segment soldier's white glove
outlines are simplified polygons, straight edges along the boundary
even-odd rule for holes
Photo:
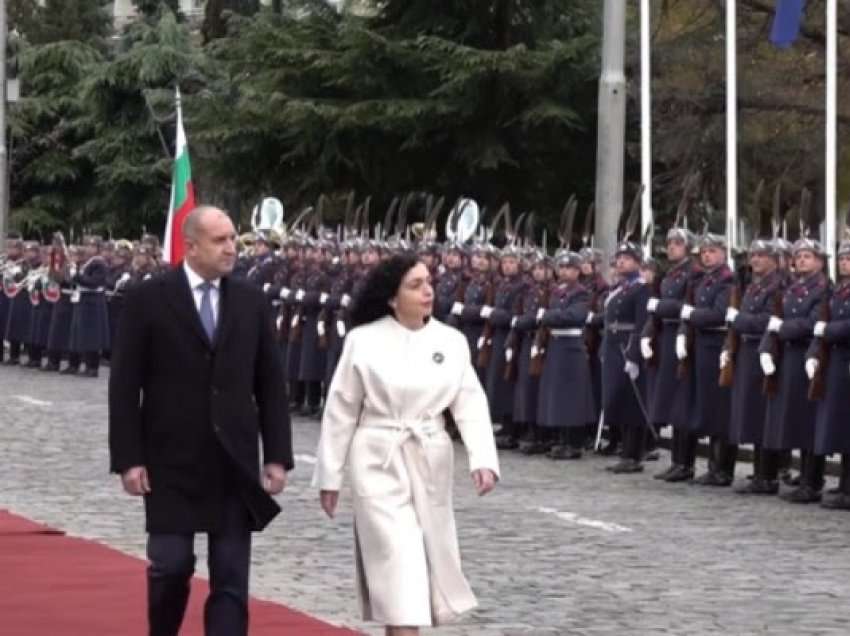
[[[299,302],[302,301],[306,294],[304,290],[302,289],[298,289],[296,293],[295,300]]]
[[[814,326],[813,333],[815,337],[823,337],[826,329],[827,323],[823,321],[817,321]]]
[[[291,323],[291,328],[293,328],[297,327],[300,318],[298,314],[296,314],[292,316]]]
[[[516,317],[513,317],[510,324],[511,328],[515,328],[518,320],[518,317],[514,316]]]
[[[477,342],[477,349],[479,349],[479,350],[483,348],[485,344],[485,338],[482,334],[482,336],[480,336]]]
[[[739,313],[739,310],[733,307],[728,307],[726,312],[725,321],[730,324],[734,322],[736,318]]]
[[[812,380],[817,372],[819,365],[819,361],[815,358],[810,358],[806,360],[805,367],[806,374],[810,381]]]
[[[536,316],[536,322],[539,323],[542,321],[544,315],[546,310],[545,308],[541,307],[540,309],[539,307]]]
[[[625,373],[633,380],[636,380],[639,376],[640,371],[639,366],[635,363],[631,361],[626,361],[624,368]]]
[[[678,334],[676,337],[676,342],[675,346],[676,350],[676,355],[678,360],[684,360],[688,357],[686,336],[683,334]]]
[[[351,297],[347,293],[342,295],[340,303],[342,307],[346,308],[350,305],[351,301]]]
[[[340,338],[344,338],[346,334],[346,327],[344,321],[340,320],[336,320],[336,327],[337,333]]]
[[[482,306],[480,313],[480,317],[485,320],[489,318],[493,311],[493,307],[492,307],[485,305],[486,306]]]
[[[280,299],[285,300],[290,296],[291,292],[290,288],[283,287],[280,292],[279,295]]]
[[[78,269],[76,264],[72,264],[69,269],[69,273],[71,277],[72,277],[76,276]],[[21,268],[17,267],[16,267],[14,272],[12,273],[19,273]]]
[[[538,357],[539,353],[539,349],[536,345],[532,345],[530,352],[530,358],[534,358]]]
[[[124,272],[121,277],[120,280],[121,281],[126,281],[130,280],[131,276],[130,272]]]
[[[452,306],[450,314],[457,316],[461,316],[463,309],[463,304],[459,302],[455,302]]]
[[[640,348],[642,357],[646,360],[652,359],[653,355],[653,350],[651,344],[651,338],[647,337],[642,337],[640,340]]]
[[[320,295],[319,301],[321,305],[327,304],[326,303],[329,297],[329,294],[322,292]]]
[[[782,323],[783,325],[783,320],[775,316],[771,316],[767,327],[767,331],[776,333],[780,330]]]
[[[281,329],[282,324],[283,320],[283,316],[279,315],[276,320],[276,327],[277,331],[280,331]]]
[[[730,361],[730,356],[728,350],[722,350],[719,359],[719,365],[720,369],[723,369],[729,365]]]
[[[510,363],[513,357],[513,349],[508,347],[505,351],[505,359],[507,363]]]
[[[326,332],[325,324],[324,321],[319,321],[317,324],[317,330],[318,334],[320,337],[324,337]]]
[[[647,306],[647,311],[650,313],[654,313],[657,309],[659,302],[658,298],[653,297],[648,299]]]
[[[591,324],[595,316],[594,312],[589,312],[586,319],[586,324]]]
[[[759,359],[762,370],[764,375],[769,376],[773,375],[776,371],[775,362],[774,364],[773,357],[768,353],[761,353]]]
[[[265,283],[262,288],[263,293],[266,294],[271,286],[271,284],[269,283]]]
[[[681,310],[680,315],[681,320],[687,321],[690,317],[694,310],[693,306],[684,303]]]

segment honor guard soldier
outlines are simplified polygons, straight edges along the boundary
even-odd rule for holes
[[[330,287],[329,279],[325,271],[323,249],[327,249],[327,244],[314,241],[309,239],[305,253],[307,267],[302,286],[295,291],[295,299],[300,311],[301,330],[300,353],[300,361],[298,369],[298,380],[304,383],[306,394],[306,402],[301,411],[301,415],[313,417],[319,415],[322,395],[322,383],[324,379],[325,363],[325,351],[319,347],[318,322],[323,294],[327,293]]]
[[[346,299],[350,299],[356,272],[360,266],[360,242],[352,239],[343,244],[340,255],[334,258],[327,270],[330,281],[329,291],[319,300],[323,301],[318,323],[320,342],[326,350],[325,376],[323,381],[325,392],[329,386],[341,354],[346,332],[344,321],[345,308],[342,303]],[[347,300],[346,307],[351,302]]]
[[[21,260],[23,253],[23,242],[19,234],[11,233],[7,236],[5,257],[0,268],[2,275],[2,291],[0,291],[0,362],[4,361],[5,349],[3,345],[11,302],[16,287],[23,278],[23,268]]]
[[[112,343],[119,324],[124,302],[124,289],[131,279],[133,252],[132,242],[125,240],[120,240],[115,243],[111,260],[108,264],[109,268],[106,281],[106,289],[109,331],[110,335],[109,342]]]
[[[35,278],[39,275],[38,271],[41,257],[39,243],[30,241],[23,244],[23,256],[19,263],[15,265],[9,270],[9,274],[4,280],[4,291],[9,301],[8,317],[5,327],[5,338],[9,343],[9,358],[5,364],[12,365],[19,365],[22,348],[30,339],[30,332],[33,307],[30,298],[31,287],[35,282]]]
[[[592,419],[588,424],[588,439],[592,440],[595,435],[601,409],[601,363],[599,351],[602,336],[603,318],[602,306],[609,287],[608,283],[598,270],[603,256],[599,249],[591,247],[583,247],[579,253],[582,259],[580,281],[590,294],[589,314],[590,319],[585,328],[585,338],[592,383],[594,402],[594,410]]]
[[[456,243],[449,243],[443,252],[442,267],[435,286],[434,317],[442,322],[449,322],[450,313],[453,305],[458,299],[459,290],[463,291],[464,265],[464,255],[462,246]]]
[[[473,247],[471,257],[472,276],[465,288],[463,300],[452,305],[451,314],[457,317],[461,330],[467,339],[472,359],[476,360],[479,340],[483,332],[485,320],[481,316],[481,310],[485,304],[487,292],[491,284],[492,277],[489,254],[491,247],[487,244],[478,244]],[[480,368],[475,367],[483,386],[485,380],[484,375]]]
[[[27,340],[28,354],[27,368],[41,369],[48,336],[53,309],[53,303],[49,302],[46,297],[48,282],[48,257],[47,246],[39,246],[39,255],[37,269],[32,271],[29,278],[28,291],[31,307],[30,333]]]
[[[101,353],[109,348],[109,329],[105,290],[107,282],[108,270],[107,264],[100,253],[102,241],[99,236],[86,236],[83,243],[85,260],[71,280],[75,285],[71,298],[73,309],[70,333],[71,335],[70,350],[78,354],[86,364],[85,376],[92,377],[98,376]]]
[[[685,429],[696,438],[708,436],[710,441],[708,471],[694,482],[699,485],[728,486],[732,484],[738,447],[728,443],[729,419],[731,405],[729,388],[718,386],[719,357],[726,337],[726,314],[735,280],[734,275],[726,263],[727,244],[724,236],[708,233],[699,242],[700,261],[704,274],[694,289],[693,299],[687,297],[680,314],[681,322],[676,340],[676,354],[681,363],[692,368],[694,373],[686,374],[682,389],[688,399],[687,403]],[[688,461],[693,456],[688,448]]]
[[[813,455],[816,414],[816,403],[808,400],[808,380],[805,369],[806,355],[813,337],[813,329],[822,311],[821,304],[828,301],[829,281],[823,272],[826,256],[819,241],[804,237],[794,243],[793,252],[795,274],[791,284],[786,287],[780,305],[775,307],[760,346],[760,363],[769,388],[763,443],[766,451],[785,451],[801,449],[801,468],[800,485],[794,490],[781,496],[788,501],[796,503],[808,503],[820,501],[824,477],[824,457]],[[769,465],[766,478],[773,479],[773,467]]]
[[[557,282],[551,290],[547,307],[539,307],[538,312],[541,328],[546,330],[544,359],[539,389],[538,414],[537,420],[540,426],[555,433],[556,442],[547,455],[552,459],[577,459],[581,457],[587,431],[587,421],[593,418],[594,409],[590,368],[587,362],[584,329],[589,311],[590,293],[579,281],[581,262],[580,254],[562,248],[555,255],[554,259]]]
[[[624,446],[620,462],[607,468],[614,473],[634,473],[643,471],[643,464],[645,432],[648,424],[645,408],[645,380],[639,348],[639,340],[647,315],[646,308],[650,291],[638,274],[643,251],[638,244],[624,241],[618,245],[615,257],[615,265],[618,281],[604,301],[604,336],[602,346],[602,406],[609,428],[619,427]]]
[[[819,398],[815,427],[814,456],[826,456],[836,453],[841,453],[841,474],[837,491],[823,497],[822,506],[828,508],[850,510],[850,423],[850,374],[848,370],[850,366],[850,241],[845,240],[840,245],[837,253],[839,279],[831,295],[828,312],[822,312],[813,329],[814,338],[807,354],[806,371],[810,381],[810,395]],[[822,383],[822,389],[817,390],[817,383]]]
[[[766,399],[763,389],[764,377],[759,361],[759,345],[765,333],[777,296],[781,296],[785,277],[779,270],[779,254],[773,240],[757,239],[751,243],[749,250],[749,262],[752,273],[752,278],[742,297],[739,309],[731,305],[727,310],[726,321],[733,333],[733,338],[728,338],[720,359],[721,374],[731,371],[731,409],[729,425],[729,441],[734,445],[753,444],[753,478],[735,491],[743,494],[776,494],[779,488],[775,473],[775,462],[772,476],[766,475],[763,466],[764,453],[762,449],[766,406]]]
[[[495,285],[495,293],[484,300],[491,300],[492,304],[483,306],[480,311],[480,315],[486,322],[477,350],[477,364],[481,369],[493,421],[502,422],[504,426],[496,442],[499,448],[517,448],[522,432],[513,418],[514,406],[514,379],[505,379],[505,347],[513,318],[521,313],[519,304],[525,291],[526,283],[520,271],[520,257],[518,249],[513,245],[507,245],[502,249],[499,260],[500,278],[491,280],[491,285]]]
[[[47,351],[47,363],[44,368],[45,371],[55,371],[65,374],[74,374],[78,372],[80,364],[80,356],[71,350],[70,346],[71,338],[71,325],[74,306],[71,301],[75,285],[72,280],[83,258],[82,249],[78,246],[72,245],[62,249],[62,255],[59,259],[54,261],[51,277],[59,287],[59,294],[52,313],[48,336]],[[66,369],[60,371],[61,360],[66,355],[69,363]]]
[[[701,274],[692,262],[691,251],[694,245],[694,236],[689,230],[679,227],[669,229],[666,238],[666,251],[670,266],[657,286],[658,295],[648,299],[647,308],[649,315],[641,339],[641,352],[649,369],[648,374],[653,376],[649,395],[648,408],[652,425],[661,426],[671,423],[671,406],[679,384],[677,373],[679,362],[675,351],[676,338],[680,325],[680,317],[689,281]],[[671,466],[654,477],[672,482],[688,480],[693,477],[693,459],[688,456],[691,451],[687,442],[688,434],[682,428],[674,427],[671,443]]]
[[[531,455],[547,453],[553,445],[548,429],[544,429],[538,420],[540,389],[540,373],[531,373],[531,353],[539,325],[538,314],[541,308],[545,310],[549,305],[552,282],[552,260],[541,251],[536,253],[531,269],[531,282],[525,289],[521,302],[521,314],[512,321],[512,333],[509,337],[506,352],[506,364],[514,365],[516,380],[513,420],[530,434],[520,442],[520,452]]]

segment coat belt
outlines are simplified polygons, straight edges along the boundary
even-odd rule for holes
[[[554,337],[579,337],[583,335],[584,331],[582,328],[570,328],[566,329],[552,329],[549,334]]]
[[[635,323],[626,323],[614,322],[605,326],[606,330],[612,333],[629,332],[634,331],[635,327]]]

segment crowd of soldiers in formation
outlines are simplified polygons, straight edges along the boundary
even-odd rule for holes
[[[261,231],[244,241],[234,274],[254,283],[267,297],[289,383],[290,409],[304,416],[317,417],[350,324],[348,312],[372,266],[395,253],[414,250],[432,273],[436,318],[459,329],[467,339],[473,363],[487,394],[500,450],[574,461],[601,442],[598,433],[604,429],[607,443],[598,452],[620,458],[607,469],[615,475],[642,472],[646,460],[658,458],[654,447],[661,428],[672,426],[672,464],[655,478],[718,487],[732,486],[739,445],[754,446],[754,473],[735,489],[742,494],[780,494],[786,501],[850,509],[850,308],[850,243],[842,243],[837,254],[839,278],[833,285],[825,272],[826,254],[819,242],[805,237],[792,244],[780,238],[754,240],[737,272],[728,264],[725,237],[708,233],[699,238],[677,226],[667,233],[665,272],[634,243],[622,241],[611,258],[608,278],[601,274],[602,253],[589,246],[575,252],[564,246],[550,257],[542,249],[510,243],[499,250],[487,241],[457,242],[316,238],[297,233],[283,240]],[[9,347],[5,364],[20,364],[49,371],[96,376],[101,356],[108,356],[110,337],[120,319],[123,293],[162,270],[156,237],[112,243],[90,235],[79,246],[67,246],[60,240],[47,247],[10,238],[2,264],[3,292],[0,296],[0,324]],[[840,452],[842,465],[839,487],[823,494],[826,457]],[[695,476],[698,441],[708,438],[708,470]],[[791,456],[800,451],[799,475],[791,477]]]

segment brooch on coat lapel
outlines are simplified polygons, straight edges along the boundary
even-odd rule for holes
[[[437,364],[441,364],[444,360],[444,355],[440,352],[435,352],[432,357],[433,361]]]

